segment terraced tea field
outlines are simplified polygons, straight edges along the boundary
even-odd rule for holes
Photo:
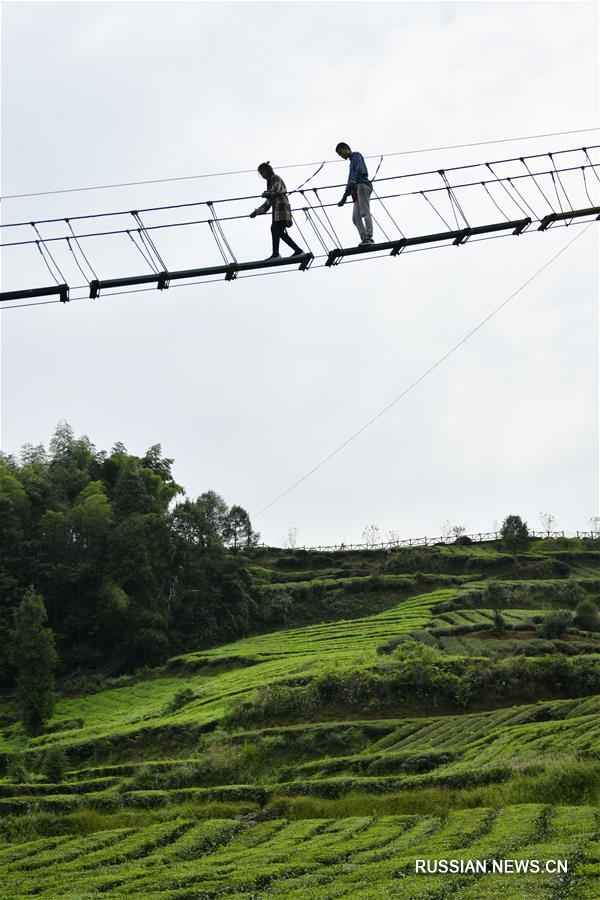
[[[549,610],[563,607],[574,596],[598,599],[600,555],[596,549],[548,547],[537,541],[536,550],[515,559],[491,546],[431,548],[417,556],[371,552],[292,558],[262,551],[251,561],[266,590],[283,591],[291,602],[313,611],[314,623],[251,636],[235,643],[174,657],[165,667],[85,693],[61,696],[47,732],[26,742],[8,698],[2,705],[0,739],[0,898],[63,897],[268,898],[486,898],[600,897],[600,690],[596,689],[600,658],[600,632],[572,628],[554,640],[537,634]],[[415,859],[538,860],[540,871],[505,875],[479,872],[416,874]],[[502,611],[505,633],[498,635],[485,591],[493,577],[505,587],[509,601]],[[41,773],[47,750],[58,747],[68,755],[67,772],[55,784]],[[464,692],[489,670],[507,678],[507,690]],[[330,596],[350,607],[355,596],[358,616],[331,622],[326,611]],[[536,696],[519,682],[530,670],[543,688]],[[569,860],[568,873],[545,871],[545,860]],[[20,754],[29,774],[9,777]]]

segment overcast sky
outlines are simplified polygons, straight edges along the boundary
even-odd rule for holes
[[[2,7],[2,195],[255,168],[265,158],[277,166],[333,159],[340,139],[368,156],[598,126],[598,6],[590,2],[395,3],[3,2]],[[192,497],[210,488],[255,514],[330,453],[406,388],[578,233],[573,228],[312,271],[5,311],[2,315],[2,450],[16,453],[24,442],[46,443],[61,418],[102,449],[120,441],[139,455],[156,442],[174,461],[174,475]],[[465,345],[345,449],[253,522],[267,543],[280,544],[289,526],[296,526],[300,545],[358,542],[367,523],[404,536],[437,535],[447,519],[472,531],[488,530],[510,513],[519,513],[538,529],[540,511],[554,513],[560,529],[583,529],[598,510],[598,232],[595,224]],[[3,201],[4,223],[260,193],[265,184],[251,174]],[[380,174],[395,174],[597,144],[600,132],[386,158]],[[34,287],[48,280],[32,250],[4,255],[4,287]],[[213,264],[215,250],[191,234],[163,245],[171,269]],[[268,219],[247,220],[232,233],[239,259],[269,254]],[[101,275],[142,274],[134,250],[115,243],[98,252]],[[332,215],[345,244],[356,242],[349,204]],[[314,184],[344,181],[347,163],[327,165]],[[290,188],[312,173],[315,165],[282,171]]]

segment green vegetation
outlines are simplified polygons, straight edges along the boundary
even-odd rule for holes
[[[54,707],[54,671],[57,661],[53,632],[45,626],[47,615],[42,597],[30,588],[14,613],[14,628],[11,634],[10,650],[13,664],[17,671],[16,690],[16,699],[20,720],[26,733],[30,735],[38,735],[42,730],[43,726],[52,714]]]
[[[8,636],[17,608],[37,610],[23,632],[32,646],[52,648],[39,591],[46,603],[60,656],[55,702],[30,729],[7,657],[0,711],[0,879],[3,899],[116,897],[359,898],[530,898],[597,897],[600,874],[600,540],[550,539],[533,542],[512,522],[517,541],[392,550],[318,552],[260,548],[247,516],[209,490],[195,501],[182,500],[157,447],[137,459],[118,446],[107,456],[61,429],[48,456],[31,447],[20,461],[0,461],[1,623]],[[414,859],[569,859],[569,873],[415,875]],[[53,664],[44,668],[50,693]]]

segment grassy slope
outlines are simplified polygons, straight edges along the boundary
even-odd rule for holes
[[[219,725],[233,700],[252,696],[257,687],[347,667],[371,667],[382,662],[376,648],[399,636],[489,622],[490,610],[474,606],[467,597],[492,575],[525,587],[520,603],[506,612],[506,620],[524,629],[553,602],[568,574],[594,597],[600,577],[600,556],[543,545],[517,565],[487,545],[430,551],[434,575],[380,574],[384,558],[379,553],[297,558],[301,564],[287,572],[275,553],[258,559],[257,573],[276,590],[297,590],[293,600],[318,623],[250,637],[224,647],[188,654],[137,683],[84,696],[61,698],[48,733],[28,743],[27,756],[33,767],[49,745],[63,745],[73,767],[63,784],[51,785],[39,774],[23,785],[0,777],[0,880],[3,897],[50,896],[270,897],[449,897],[596,897],[600,895],[600,819],[595,809],[600,791],[600,697],[579,697],[452,713],[428,709],[413,715],[397,710],[335,708],[318,721],[272,722],[265,727],[226,732]],[[415,876],[414,857],[480,858],[493,856],[547,859],[569,857],[570,877],[474,875]],[[0,752],[6,759],[24,747],[19,728],[11,724],[0,731]],[[354,597],[361,617],[327,622],[329,596],[351,608]],[[168,708],[182,687],[192,690],[195,698],[176,711]],[[547,560],[550,553],[572,569],[556,579]],[[439,646],[458,639],[482,647],[487,641],[453,635],[436,639]],[[249,817],[265,807],[276,818],[261,822]],[[300,591],[324,584],[306,604]],[[442,614],[431,609],[452,599],[454,608]]]

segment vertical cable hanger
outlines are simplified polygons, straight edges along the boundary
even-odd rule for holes
[[[452,230],[451,226],[437,209],[433,203],[426,194],[423,190],[419,192],[421,195],[431,207],[439,218],[440,218],[448,231]]]
[[[481,183],[492,202],[496,208],[507,221],[511,221],[509,217],[503,210],[493,196],[489,190],[485,181],[481,182]]]
[[[371,213],[371,217],[373,221],[377,227],[382,233],[385,238],[388,242],[392,240],[385,230],[383,226],[377,219],[373,213]]]
[[[152,258],[152,257],[148,255],[146,250],[145,245],[138,244],[130,230],[127,230],[126,232],[133,244],[140,253],[152,272],[159,275],[159,270]]]
[[[470,227],[469,223],[464,213],[456,195],[452,187],[449,182],[444,169],[438,171],[445,185],[455,219],[457,231],[460,227],[456,211],[457,209],[465,223],[466,228]]]
[[[330,227],[332,234],[333,232],[334,239],[338,246],[340,246],[340,240],[337,234],[329,216],[318,192],[318,188],[313,188],[313,190],[322,210],[325,217]]]
[[[552,153],[548,154],[554,168],[558,182],[562,190],[564,196],[567,202],[567,209],[575,209],[569,198],[567,194],[566,190],[560,177],[560,174],[556,166]],[[557,191],[557,198],[558,196],[558,189]],[[553,176],[552,176],[554,181],[554,174]],[[562,212],[562,206],[561,209]]]
[[[321,219],[316,208],[312,206],[310,199],[306,195],[304,190],[299,191],[309,207],[304,207],[304,212],[316,235],[325,253],[329,254],[329,249],[322,236],[319,227],[323,230],[328,239],[335,244],[337,239],[331,233]]]
[[[591,207],[596,206],[590,195],[587,182],[586,175],[585,166],[581,166],[581,170],[583,178],[584,186],[585,191]]]
[[[302,240],[306,247],[308,252],[315,256],[308,240],[305,236],[302,230],[298,221],[292,216],[292,220],[293,224],[297,227],[300,234]]]
[[[317,228],[309,211],[313,207],[304,207],[303,209],[306,218],[313,230],[317,239],[326,255],[330,252],[322,237],[318,228]]]
[[[30,223],[38,237],[36,244],[41,255],[48,269],[51,276],[57,285],[61,283],[56,277],[48,261],[48,257],[62,280],[63,285],[67,283],[66,279],[48,247],[47,247],[41,234],[39,231],[35,222]]]
[[[156,272],[168,271],[168,267],[162,258],[155,243],[143,223],[137,210],[132,210],[131,213],[138,225],[138,234],[148,251],[149,255],[153,256],[158,265],[155,262]]]
[[[237,263],[236,257],[228,241],[222,226],[215,211],[213,201],[207,201],[207,205],[213,217],[212,221],[215,229],[217,229],[223,243],[230,255],[233,262]],[[229,259],[225,261],[229,263]],[[215,233],[213,228],[213,234]]]
[[[512,202],[517,206],[521,215],[528,218],[528,213],[514,197],[506,186],[503,179],[500,178],[494,171],[490,163],[486,163],[485,165],[493,176],[495,180],[503,189]],[[535,220],[539,218],[537,214],[514,187],[510,181],[510,179],[508,179],[511,186],[525,205],[528,211],[532,213]]]
[[[372,187],[372,191],[375,197],[381,205],[394,226],[398,231],[403,239],[405,236],[396,221],[383,202],[382,198],[377,193],[374,186],[374,183],[381,167],[383,160],[383,154],[381,157],[373,178],[371,181]],[[382,231],[388,240],[390,240],[382,227],[378,222],[378,226]]]
[[[68,218],[65,218],[65,221],[70,230],[75,243],[80,253],[92,274],[93,278],[97,279],[97,276],[75,233]],[[77,260],[77,258],[71,246],[70,239],[67,237],[66,239],[69,247],[80,270],[86,279],[89,280],[89,277],[84,274]]]
[[[215,224],[213,220],[209,220],[208,224],[219,251],[223,260],[226,265],[230,264],[231,260],[227,256],[220,239],[219,233],[215,227]]]
[[[550,208],[553,214],[557,212],[556,211],[551,202],[536,180],[535,174],[531,172],[528,165],[524,158],[520,158],[520,160],[524,165],[538,190]]]
[[[596,177],[596,178],[600,183],[600,177],[597,172],[596,169],[596,165],[598,164],[594,164],[590,158],[586,148],[582,148],[589,163]]]

